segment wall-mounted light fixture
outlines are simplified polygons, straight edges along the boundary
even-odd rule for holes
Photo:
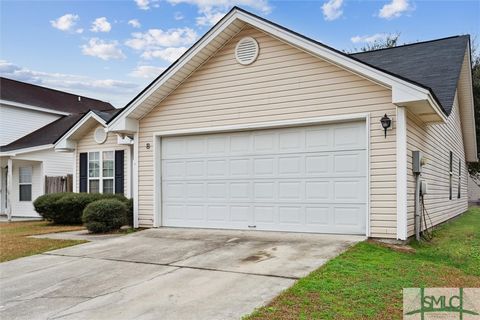
[[[387,130],[391,125],[392,122],[390,118],[389,118],[386,113],[381,119],[380,121],[383,128],[384,129],[385,137],[386,139],[387,134]]]

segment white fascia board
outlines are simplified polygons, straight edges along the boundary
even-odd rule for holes
[[[112,122],[109,127],[115,128],[115,124],[128,116],[143,102],[172,76],[178,71],[210,42],[226,28],[237,19],[253,26],[281,40],[328,61],[335,65],[375,82],[388,87],[395,91],[400,91],[404,92],[401,96],[405,98],[405,92],[416,101],[423,100],[432,101],[429,90],[369,66],[361,62],[335,51],[317,44],[311,41],[268,22],[238,10],[234,10],[227,17],[208,32],[206,36],[192,47],[190,52],[184,56],[169,70],[141,95]],[[117,127],[116,131],[122,129]]]
[[[95,119],[98,122],[105,127],[106,125],[105,121],[100,117],[92,111],[90,111],[58,140],[55,144],[55,149],[59,149],[59,150],[67,148],[71,148],[68,146],[72,146],[73,141],[69,141],[69,138],[91,118]]]
[[[138,131],[138,120],[130,118],[125,116],[126,117],[122,117],[115,122],[112,122],[109,126],[108,124],[107,130],[108,132],[129,133],[134,133]]]
[[[0,100],[0,104],[27,109],[32,110],[48,113],[52,114],[61,115],[66,116],[64,115],[68,115],[71,113],[58,111],[52,109],[44,108],[25,104],[17,102],[1,99]]]
[[[21,154],[38,151],[46,150],[52,148],[53,148],[53,144],[47,144],[49,145],[44,145],[27,148],[19,149],[14,150],[5,152],[0,152],[0,156],[7,156],[12,157]]]

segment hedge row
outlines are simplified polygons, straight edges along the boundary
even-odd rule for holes
[[[115,200],[123,205],[120,210],[117,203],[108,202],[102,205],[102,211],[108,206],[113,208],[111,211],[119,210],[124,212],[117,214],[117,216],[121,216],[122,224],[128,224],[133,225],[133,201],[121,195],[115,194],[100,194],[78,193],[55,193],[39,196],[34,202],[34,208],[44,219],[59,224],[80,224],[83,222],[82,217],[87,206],[95,202],[102,200]],[[92,216],[91,210],[89,216]]]

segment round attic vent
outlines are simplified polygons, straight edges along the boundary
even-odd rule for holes
[[[95,130],[94,135],[94,137],[95,141],[99,144],[101,144],[105,142],[107,138],[107,133],[103,127],[99,127]]]
[[[257,59],[259,52],[259,47],[257,42],[254,38],[250,37],[243,37],[238,43],[235,49],[235,55],[236,59],[240,64],[244,65],[248,65],[252,63]]]

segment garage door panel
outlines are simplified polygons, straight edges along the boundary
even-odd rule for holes
[[[173,226],[247,229],[254,224],[258,230],[267,230],[365,234],[366,206],[367,193],[366,186],[366,163],[365,122],[293,128],[166,138],[162,139],[161,161],[162,183],[162,219],[164,225]]]

